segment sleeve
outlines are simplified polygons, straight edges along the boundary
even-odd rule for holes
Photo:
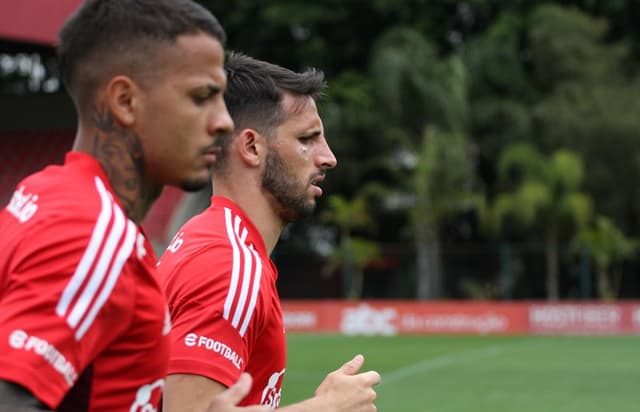
[[[169,374],[180,373],[200,375],[219,382],[226,386],[232,385],[246,368],[247,360],[253,349],[253,338],[260,327],[260,304],[257,299],[252,300],[253,282],[257,280],[252,265],[243,259],[235,259],[230,248],[218,245],[188,258],[176,265],[163,260],[160,276],[166,278],[165,289],[172,319],[171,344],[171,352],[169,362]]]
[[[121,230],[117,224],[109,225],[99,234],[96,221],[75,216],[67,219],[50,218],[26,231],[12,253],[0,300],[0,378],[23,386],[42,402],[55,409],[82,373],[115,337],[119,334],[131,313],[132,297],[123,292],[131,287],[119,283],[120,274],[129,256],[125,250],[132,235],[126,219]]]

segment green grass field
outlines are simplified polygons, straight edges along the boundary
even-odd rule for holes
[[[382,374],[382,383],[378,387],[378,411],[385,412],[621,412],[640,411],[640,336],[614,337],[569,336],[565,337],[527,336],[521,337],[437,336],[365,337],[348,337],[328,335],[289,335],[288,340],[288,365],[284,384],[282,406],[312,396],[314,390],[328,372],[336,368],[357,353],[365,354],[365,369],[375,369]]]

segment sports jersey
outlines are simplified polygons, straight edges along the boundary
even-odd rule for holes
[[[263,239],[254,225],[237,205],[225,197],[214,196],[208,209],[191,219],[180,229],[159,261],[158,270],[166,295],[172,322],[169,374],[179,373],[203,376],[229,386],[235,382],[244,370],[254,377],[251,390],[241,405],[262,404],[275,408],[279,405],[286,360],[286,344],[279,297],[276,289],[277,271],[267,252]]]
[[[20,182],[8,205],[0,214],[0,359],[0,379],[16,383],[29,390],[37,399],[56,411],[91,412],[130,412],[155,411],[159,403],[166,373],[169,348],[168,334],[170,326],[165,300],[156,277],[154,251],[138,226],[127,218],[117,200],[99,163],[87,154],[72,152],[67,155],[63,166],[50,166]]]

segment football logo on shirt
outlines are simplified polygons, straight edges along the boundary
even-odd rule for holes
[[[25,186],[24,185],[15,191],[6,209],[22,223],[24,223],[33,217],[33,216],[37,211],[38,207],[37,202],[39,196],[31,193],[24,193]]]
[[[186,347],[192,347],[203,348],[219,354],[232,363],[236,369],[241,370],[244,359],[228,345],[220,341],[204,336],[200,336],[194,333],[190,333],[185,336],[184,343]]]
[[[285,373],[285,369],[281,370],[283,371],[273,373],[269,379],[267,386],[263,389],[261,401],[261,404],[271,407],[272,409],[276,409],[279,405],[281,398],[281,389],[278,384],[281,380]]]
[[[25,330],[14,330],[9,337],[9,344],[12,349],[21,350],[34,353],[41,357],[61,375],[63,376],[69,387],[73,386],[78,378],[78,374],[73,365],[55,346],[44,339],[36,336],[29,335]]]

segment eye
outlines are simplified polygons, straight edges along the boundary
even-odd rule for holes
[[[303,144],[310,144],[314,142],[314,141],[322,136],[320,132],[313,132],[298,137],[299,142]]]
[[[211,96],[210,93],[200,93],[192,95],[192,99],[197,105],[201,105],[205,103],[210,97]]]
[[[191,94],[191,98],[196,105],[202,105],[204,104],[213,97],[221,93],[221,88],[213,85],[207,85],[207,86],[194,90]]]

